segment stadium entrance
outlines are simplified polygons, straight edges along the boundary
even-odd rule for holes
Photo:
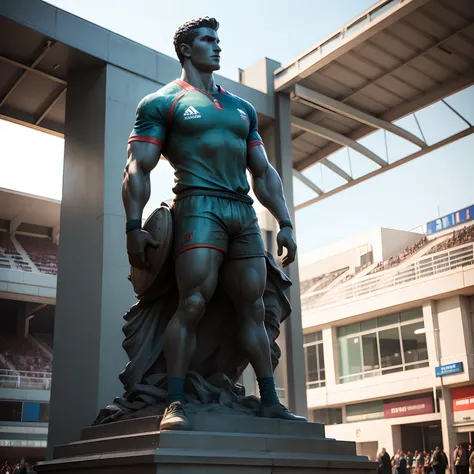
[[[439,445],[442,446],[442,437],[441,422],[429,422],[425,423],[420,423],[401,425],[401,445],[412,451],[412,454],[416,450],[424,450],[428,451]]]

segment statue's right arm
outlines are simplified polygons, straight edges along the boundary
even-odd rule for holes
[[[138,141],[134,141],[128,144],[128,154],[127,163],[125,167],[122,188],[122,197],[125,209],[127,221],[135,219],[142,220],[142,216],[143,210],[150,197],[151,192],[150,175],[152,170],[157,166],[161,153],[161,148],[158,144]]]
[[[124,177],[122,187],[122,197],[125,209],[127,221],[137,219],[141,222],[142,218],[143,210],[150,197],[151,192],[150,177],[151,171],[157,166],[161,153],[161,148],[158,144],[138,141],[134,141],[128,144],[128,157],[126,166],[124,172]],[[159,244],[154,241],[149,233],[141,229],[136,229],[127,233],[127,250],[130,264],[135,267],[144,269],[150,266],[146,260],[145,251],[147,244],[155,247]]]

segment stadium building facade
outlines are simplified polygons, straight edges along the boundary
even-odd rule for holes
[[[437,445],[444,445],[446,452],[451,452],[458,443],[474,441],[474,268],[474,224],[470,222],[459,223],[459,215],[466,215],[466,209],[453,214],[452,225],[446,226],[439,220],[436,232],[429,235],[386,229],[375,229],[320,250],[305,258],[306,264],[300,268],[308,408],[312,419],[327,423],[327,435],[339,439],[356,440],[359,452],[373,458],[383,446],[392,454],[398,450],[432,449]],[[436,229],[436,222],[428,224],[427,228]]]

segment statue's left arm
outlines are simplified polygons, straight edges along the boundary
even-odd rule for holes
[[[271,212],[271,213],[279,223],[286,222],[291,222],[290,215],[285,199],[281,180],[277,172],[269,162],[262,142],[256,143],[259,140],[253,140],[249,145],[247,156],[247,166],[252,176],[253,190],[257,198],[262,205]],[[287,226],[282,227],[277,237],[278,249],[278,255],[282,256],[283,248],[287,248],[287,254],[283,260],[283,266],[287,266],[295,260],[297,248],[292,227]]]

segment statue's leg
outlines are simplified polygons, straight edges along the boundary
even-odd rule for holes
[[[169,405],[163,417],[160,429],[164,430],[189,429],[189,424],[182,405],[185,401],[184,384],[187,371],[192,357],[196,348],[196,330],[198,323],[204,312],[207,304],[214,294],[217,283],[219,270],[224,257],[222,252],[214,249],[197,247],[187,250],[178,256],[175,263],[176,275],[179,291],[179,301],[178,306],[164,333],[164,352],[166,360],[168,380],[168,401]]]
[[[160,429],[189,429],[189,424],[183,405],[185,398],[184,388],[186,374],[192,357],[196,348],[196,331],[199,320],[203,315],[207,304],[214,294],[217,283],[219,270],[227,250],[228,236],[225,228],[213,208],[214,204],[212,198],[205,196],[189,196],[177,201],[174,207],[174,235],[175,271],[179,294],[178,306],[164,333],[164,352],[166,360],[168,381],[168,407],[161,422]]]
[[[239,342],[256,374],[259,387],[261,401],[260,416],[299,421],[307,420],[291,413],[280,403],[276,391],[271,360],[270,344],[264,323],[265,317],[265,310],[263,298],[267,277],[263,242],[256,214],[252,206],[244,203],[234,203],[233,215],[235,219],[237,231],[230,236],[228,246],[227,259],[221,269],[220,281],[224,289],[231,299],[239,316]]]
[[[239,319],[239,344],[247,356],[258,378],[273,377],[269,342],[264,323],[265,310],[263,300],[266,281],[266,263],[263,257],[228,260],[222,266],[220,277],[221,284],[235,306]]]
[[[217,283],[219,270],[225,254],[217,250],[206,248],[194,248],[180,254],[177,258],[175,264],[177,282],[179,290],[179,301],[177,309],[166,329],[164,336],[164,351],[166,359],[168,377],[185,377],[191,359],[196,347],[196,338],[195,334],[198,322],[204,313],[206,305],[213,296]]]

